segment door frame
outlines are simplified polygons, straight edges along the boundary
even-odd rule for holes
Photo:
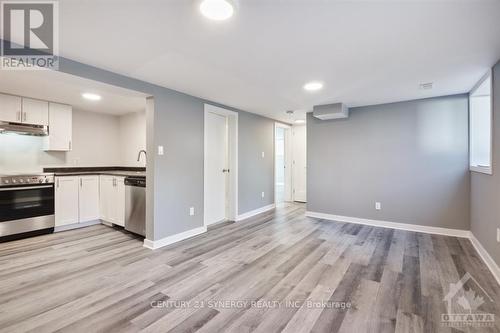
[[[285,134],[285,189],[284,202],[290,202],[293,200],[292,191],[293,185],[292,181],[293,177],[292,172],[292,143],[291,136],[292,126],[283,123],[275,122],[274,131],[274,140],[273,144],[275,149],[273,158],[274,162],[273,173],[274,174],[273,181],[275,204],[277,203],[276,200],[276,134],[278,128],[282,128],[286,129]]]
[[[209,104],[204,104],[204,196],[203,200],[204,204],[203,215],[204,226],[208,226],[208,221],[206,220],[207,202],[206,198],[210,195],[207,186],[207,181],[208,177],[207,172],[207,160],[206,156],[207,148],[207,135],[206,126],[208,113],[212,113],[227,117],[228,133],[227,140],[228,138],[228,165],[230,170],[228,180],[226,215],[226,219],[230,221],[235,221],[238,214],[238,113],[234,111],[229,110]]]

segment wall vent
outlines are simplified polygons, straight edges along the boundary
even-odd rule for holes
[[[429,90],[433,88],[433,83],[431,82],[427,83],[424,83],[420,84],[420,89],[423,90]]]

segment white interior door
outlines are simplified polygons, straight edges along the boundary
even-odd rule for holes
[[[207,169],[205,174],[207,178],[206,181],[207,190],[205,211],[206,215],[206,223],[207,225],[222,221],[226,219],[226,204],[227,182],[228,169],[227,164],[227,117],[210,112],[206,116],[205,128],[206,134],[206,139],[205,164]]]
[[[293,129],[293,174],[294,196],[294,201],[305,202],[307,201],[306,194],[306,174],[307,170],[306,165],[306,126],[294,126]]]

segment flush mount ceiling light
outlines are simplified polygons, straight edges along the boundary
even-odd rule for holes
[[[303,86],[304,90],[309,91],[317,91],[322,89],[323,87],[323,83],[317,81],[314,81],[307,83]]]
[[[102,99],[103,98],[99,95],[91,93],[84,93],[83,92],[82,97],[88,100],[94,101],[98,101]]]
[[[305,122],[306,121],[302,119],[299,119],[295,120],[295,123],[298,124],[304,124]]]
[[[212,20],[221,21],[228,19],[234,14],[234,7],[232,2],[228,0],[203,0],[200,5],[199,9],[204,16]]]

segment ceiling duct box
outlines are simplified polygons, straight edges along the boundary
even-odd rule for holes
[[[347,106],[342,103],[336,103],[334,104],[322,105],[318,105],[313,107],[313,116],[319,119],[324,120],[339,119],[348,118],[349,114],[349,110]]]

